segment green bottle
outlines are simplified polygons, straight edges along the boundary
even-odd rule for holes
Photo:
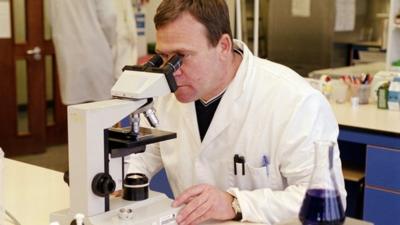
[[[388,90],[390,82],[385,82],[378,88],[377,93],[377,107],[380,109],[388,109]]]

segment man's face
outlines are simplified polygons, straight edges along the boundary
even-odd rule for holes
[[[211,98],[213,94],[218,87],[219,81],[223,75],[220,70],[219,54],[216,47],[213,48],[206,37],[206,30],[204,26],[193,18],[189,13],[185,13],[172,22],[159,28],[156,35],[157,40],[156,47],[156,51],[163,56],[164,61],[168,60],[172,55],[177,54],[182,55],[182,66],[174,74],[178,87],[175,93],[176,97],[179,101],[184,103],[194,101],[200,98]]]

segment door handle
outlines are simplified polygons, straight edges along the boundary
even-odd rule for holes
[[[41,50],[41,48],[37,46],[32,49],[26,51],[27,55],[32,55],[34,60],[39,61],[42,59]]]

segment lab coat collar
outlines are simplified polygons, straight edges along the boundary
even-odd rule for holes
[[[242,61],[234,78],[228,87],[214,115],[214,117],[201,144],[201,150],[205,149],[205,148],[215,140],[223,130],[231,124],[237,116],[237,111],[238,113],[241,106],[240,96],[244,93],[247,84],[250,77],[253,73],[253,55],[244,43],[234,39],[234,45],[243,50],[243,57]],[[198,133],[197,125],[196,127],[197,133]]]

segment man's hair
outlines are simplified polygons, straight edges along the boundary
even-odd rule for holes
[[[225,0],[163,0],[157,9],[156,14],[154,18],[155,27],[157,29],[175,20],[185,12],[189,13],[199,22],[204,25],[207,31],[207,37],[211,45],[215,47],[223,34],[228,34],[232,41],[232,35],[229,18],[229,13],[227,5]]]

